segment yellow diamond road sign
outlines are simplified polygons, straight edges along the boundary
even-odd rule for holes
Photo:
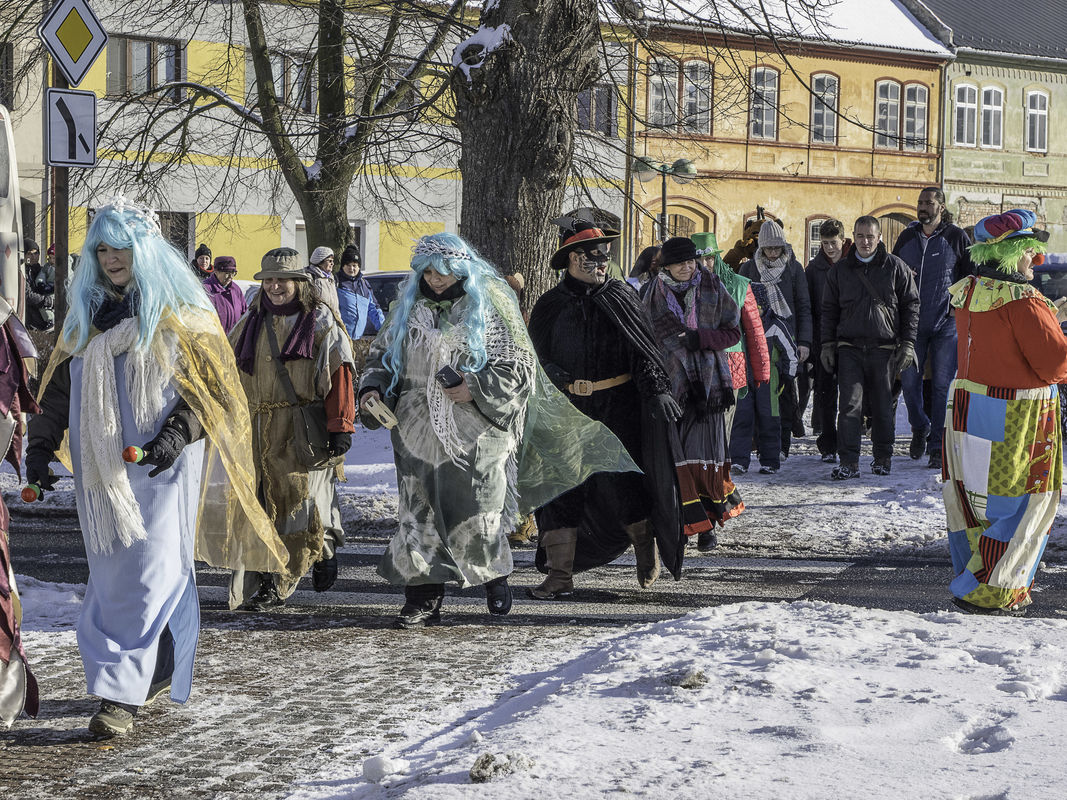
[[[88,4],[88,0],[58,0],[38,28],[38,35],[71,85],[76,86],[83,80],[89,69],[106,45],[108,37],[102,25]]]

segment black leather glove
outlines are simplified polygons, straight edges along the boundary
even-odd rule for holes
[[[154,439],[143,445],[144,455],[139,463],[143,466],[155,466],[153,470],[149,472],[149,477],[155,477],[162,472],[171,468],[183,449],[189,442],[189,433],[185,428],[185,424],[178,419],[169,419]]]
[[[684,338],[683,343],[686,348],[691,351],[696,351],[701,349],[701,346],[699,332],[695,330],[687,330],[684,334]]]
[[[572,382],[572,378],[570,374],[555,364],[550,363],[542,365],[546,374],[555,386],[562,392],[566,392],[566,386]]]
[[[329,449],[333,456],[343,456],[351,448],[352,438],[351,434],[346,432],[331,432],[329,435]]]
[[[654,396],[650,402],[653,419],[669,423],[677,422],[682,417],[682,409],[672,395],[665,393]]]
[[[905,342],[899,345],[896,349],[891,364],[891,375],[895,377],[901,373],[907,368],[916,364],[916,355],[913,343]]]
[[[822,345],[820,353],[820,362],[825,372],[829,373],[833,373],[836,363],[837,347],[836,343],[826,343]]]
[[[39,496],[43,499],[45,491],[54,489],[58,476],[52,474],[49,468],[47,459],[43,459],[28,453],[26,457],[26,478],[27,484],[36,485],[41,491]]]

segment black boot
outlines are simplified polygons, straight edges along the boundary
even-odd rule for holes
[[[718,544],[716,533],[712,530],[698,533],[697,548],[699,552],[707,552],[715,549]]]
[[[327,559],[323,559],[315,563],[312,570],[312,579],[313,587],[316,592],[324,592],[330,589],[336,581],[338,570],[336,555]]]
[[[443,602],[444,592],[444,584],[420,584],[405,586],[405,603],[394,623],[394,627],[400,629],[422,628],[440,623],[440,610]]]
[[[513,598],[511,589],[507,582],[507,576],[503,576],[484,583],[488,609],[491,615],[502,616],[508,614],[512,607]]]
[[[262,611],[277,607],[283,606],[285,601],[278,593],[273,574],[267,573],[262,573],[260,587],[256,594],[245,602],[238,610],[251,611]]]

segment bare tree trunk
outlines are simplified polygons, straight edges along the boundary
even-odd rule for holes
[[[467,65],[476,64],[467,75],[460,69],[452,75],[462,149],[459,165],[463,180],[461,225],[462,235],[505,274],[522,272],[526,280],[525,303],[528,307],[556,281],[547,263],[558,242],[558,231],[549,221],[561,214],[567,179],[571,167],[577,123],[577,94],[594,83],[597,73],[598,18],[596,0],[502,0],[482,13],[481,28],[510,27],[510,39],[489,54],[470,44],[459,53]]]

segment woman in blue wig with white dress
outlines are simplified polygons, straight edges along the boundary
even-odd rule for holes
[[[70,307],[58,342],[42,381],[39,414],[30,419],[26,467],[28,482],[47,492],[56,484],[48,464],[57,455],[72,471],[90,574],[77,632],[89,692],[102,700],[88,725],[99,736],[123,735],[131,730],[138,708],[166,694],[177,703],[189,699],[199,624],[199,610],[193,564],[195,558],[219,567],[285,570],[285,549],[255,498],[250,449],[249,415],[231,350],[211,303],[179,253],[162,236],[155,213],[121,197],[96,210],[69,293]],[[123,455],[131,444],[142,448],[128,464]],[[231,596],[231,607],[245,599]]]
[[[380,425],[368,406],[372,398],[387,405],[398,421],[391,434],[399,489],[399,527],[379,564],[379,575],[405,587],[405,603],[394,624],[403,629],[438,624],[447,581],[463,587],[484,585],[490,614],[507,615],[513,598],[506,581],[514,566],[506,537],[516,519],[579,484],[596,471],[637,471],[621,442],[607,428],[579,413],[546,377],[537,360],[513,291],[464,239],[448,232],[421,238],[413,249],[412,269],[369,353],[359,392],[362,417],[369,428]]]

